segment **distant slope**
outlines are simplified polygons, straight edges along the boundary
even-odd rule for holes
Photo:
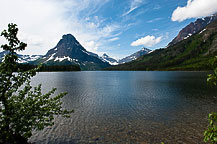
[[[111,65],[118,65],[119,64],[117,60],[111,57],[104,53],[103,55],[99,57],[102,61],[107,62]]]
[[[30,63],[42,57],[42,55],[27,55],[17,54],[18,58],[18,63]],[[2,51],[4,52],[0,52],[0,62],[2,62],[3,58],[7,53],[7,51]]]
[[[115,65],[122,64],[133,61],[134,60],[135,60],[141,56],[142,56],[149,53],[150,51],[151,53],[151,50],[146,48],[142,48],[142,49],[132,54],[131,55],[119,60],[117,60],[113,58],[112,58],[106,54],[101,55],[103,56],[98,56],[102,61],[107,62],[111,65]]]
[[[150,51],[151,53],[151,50],[146,48],[142,48],[140,51],[136,52],[131,55],[124,58],[118,61],[119,64],[122,64],[133,61],[134,60],[135,60],[141,56],[142,56],[149,53]]]
[[[173,42],[170,42],[168,46],[172,46],[172,45],[176,44],[181,41],[188,38],[194,34],[195,34],[201,31],[208,25],[214,21],[217,20],[217,14],[203,18],[200,18],[198,19],[194,22],[192,22],[180,31],[178,35],[171,41]]]
[[[210,24],[203,30],[182,41],[167,48],[163,49],[159,49],[154,51],[149,54],[143,56],[134,61],[124,64],[108,68],[108,70],[206,70],[210,69],[209,62],[216,54],[217,56],[217,21],[215,21]]]
[[[110,66],[110,64],[99,59],[96,54],[89,52],[79,43],[73,35],[69,34],[65,35],[63,35],[62,39],[58,42],[57,46],[47,52],[47,54],[40,59],[34,62],[37,64],[38,63],[42,63],[48,65],[79,65],[82,70],[99,70]]]

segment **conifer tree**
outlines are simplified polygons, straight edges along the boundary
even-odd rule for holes
[[[27,71],[17,70],[17,65],[18,57],[16,53],[17,52],[25,50],[27,44],[20,41],[17,37],[18,29],[16,24],[8,24],[8,30],[4,30],[1,34],[1,36],[4,36],[8,42],[7,44],[1,45],[2,49],[7,52],[0,66],[0,143],[8,144],[26,143],[31,136],[33,130],[41,130],[48,126],[52,126],[54,123],[54,115],[61,115],[64,117],[69,117],[71,112],[73,112],[62,108],[62,104],[61,100],[67,93],[62,93],[56,96],[53,96],[56,90],[55,87],[46,94],[42,94],[41,89],[41,84],[36,87],[31,87],[30,82],[31,78],[36,75],[36,74],[40,67]]]

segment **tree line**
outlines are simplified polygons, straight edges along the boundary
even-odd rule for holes
[[[39,71],[42,72],[58,71],[81,71],[81,70],[79,65],[46,65],[44,64],[40,66]],[[38,67],[37,65],[29,64],[17,64],[17,66],[16,71],[20,70],[23,71],[27,71]]]

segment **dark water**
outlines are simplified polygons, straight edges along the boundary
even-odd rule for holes
[[[37,84],[42,83],[43,91],[47,91],[53,87],[58,88],[58,92],[68,91],[68,95],[63,98],[64,108],[76,110],[69,119],[64,119],[58,116],[55,120],[55,125],[40,132],[35,132],[29,142],[36,143],[61,143],[65,144],[78,143],[158,143],[162,142],[169,143],[181,143],[194,144],[203,143],[203,133],[208,123],[207,119],[208,113],[217,111],[217,90],[209,87],[206,83],[206,77],[207,73],[203,72],[61,72],[57,73],[40,73],[32,80],[32,84]]]

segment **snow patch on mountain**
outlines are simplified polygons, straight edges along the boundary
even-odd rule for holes
[[[190,33],[185,37],[183,38],[186,39],[187,39],[193,35]]]
[[[133,54],[122,59],[117,62],[120,64],[122,64],[133,61],[134,60],[135,60],[141,56],[142,56],[151,52],[151,50],[146,48],[142,48],[141,50]]]
[[[198,34],[202,34],[205,30],[206,32],[206,29],[204,29]]]
[[[113,58],[112,58],[106,54],[103,54],[103,55],[99,57],[102,61],[107,62],[111,65],[118,65],[119,64],[117,60]]]
[[[53,60],[56,61],[57,61],[61,62],[65,60],[72,61],[72,60],[69,56],[66,56],[62,57],[57,57]]]
[[[49,61],[55,59],[54,55],[57,53],[53,53],[46,61]]]
[[[18,55],[19,59],[18,57],[18,63],[28,63],[36,60],[42,57],[41,55]]]

